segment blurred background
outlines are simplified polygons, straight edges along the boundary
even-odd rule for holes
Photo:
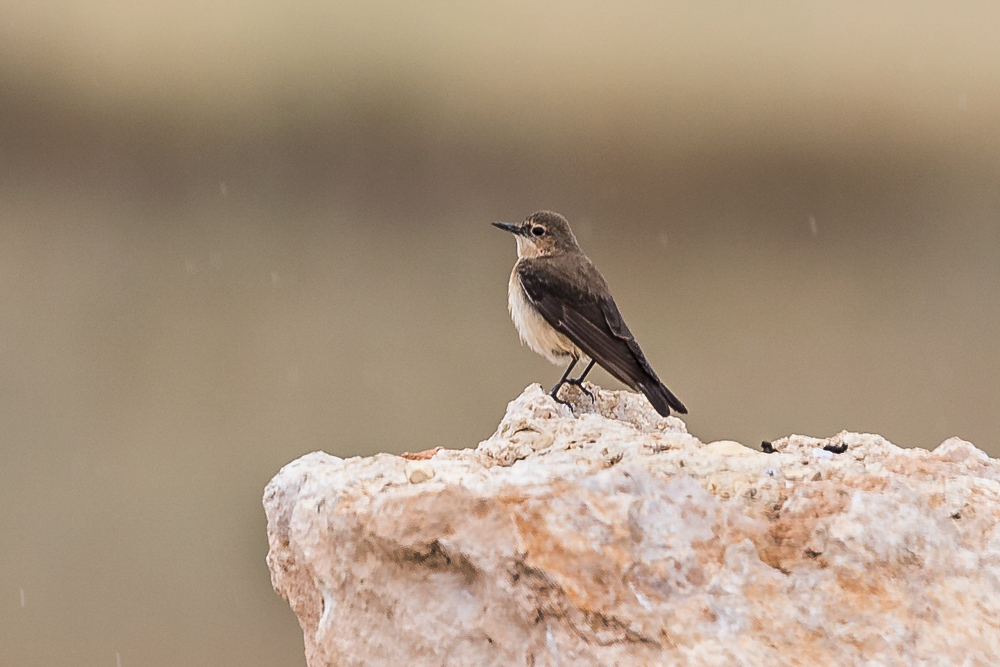
[[[995,3],[579,2],[466,4],[442,2],[36,2],[7,0],[0,10],[0,665],[304,665],[301,635],[292,613],[269,587],[261,494],[280,466],[313,449],[345,456],[473,446],[490,435],[509,402],[531,382],[550,387],[562,372],[520,345],[506,310],[506,285],[515,254],[513,239],[488,225],[548,208],[567,214],[582,245],[606,276],[627,320],[662,379],[689,407],[688,429],[702,440],[735,439],[753,446],[794,432],[826,437],[844,429],[880,433],[901,446],[931,447],[958,434],[996,456],[1000,451],[1000,5]],[[603,386],[620,387],[602,371],[590,376]]]

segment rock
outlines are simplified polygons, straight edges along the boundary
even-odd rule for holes
[[[264,500],[268,520],[269,564],[273,585],[300,619],[309,666],[660,665],[881,665],[997,665],[1000,647],[1000,465],[969,443],[952,437],[933,451],[902,449],[875,435],[844,432],[826,440],[793,435],[772,443],[775,453],[765,454],[728,440],[704,445],[677,418],[660,418],[642,396],[588,386],[594,401],[571,387],[572,407],[558,404],[534,384],[510,405],[496,433],[473,450],[441,450],[424,459],[410,460],[388,454],[346,460],[316,452],[288,464],[268,485]]]

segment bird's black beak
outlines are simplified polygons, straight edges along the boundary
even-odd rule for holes
[[[510,223],[494,221],[492,224],[496,227],[503,230],[510,232],[516,235],[523,235],[523,232],[520,226]]]

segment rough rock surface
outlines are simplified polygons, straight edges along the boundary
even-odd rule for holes
[[[953,437],[932,451],[899,448],[879,436],[844,432],[827,440],[794,435],[772,443],[776,453],[766,454],[729,441],[702,444],[675,418],[660,418],[642,396],[594,388],[595,401],[570,388],[572,408],[554,402],[535,384],[511,403],[496,433],[473,450],[442,450],[409,459],[387,454],[346,460],[316,452],[288,464],[268,485],[265,496],[272,582],[300,619],[309,666],[645,665],[972,666],[1000,665],[1000,464],[969,443]]]

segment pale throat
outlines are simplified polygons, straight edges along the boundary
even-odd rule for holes
[[[531,240],[522,236],[515,236],[518,256],[520,258],[532,258],[541,256],[542,254],[537,245]]]

